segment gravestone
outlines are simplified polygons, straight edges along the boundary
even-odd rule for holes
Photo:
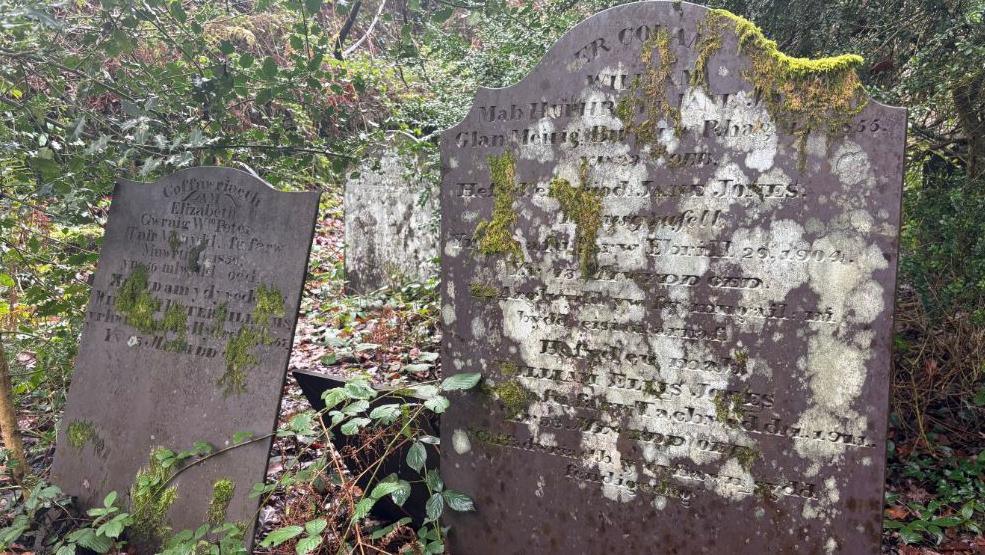
[[[438,189],[436,180],[430,179],[428,169],[420,156],[401,152],[397,147],[382,150],[379,157],[364,162],[356,173],[345,184],[344,202],[345,220],[345,263],[347,286],[351,292],[364,293],[396,284],[403,280],[424,281],[437,275],[438,224],[437,219]]]
[[[447,373],[482,371],[483,388],[457,397],[442,421],[442,473],[448,487],[474,494],[476,511],[448,515],[452,553],[487,554],[722,553],[875,554],[880,547],[888,392],[906,112],[869,100],[854,71],[861,59],[847,55],[817,63],[785,57],[751,24],[730,14],[680,2],[639,2],[603,11],[570,30],[520,83],[503,89],[480,89],[466,119],[442,135],[442,272],[443,366]]]
[[[176,489],[164,522],[178,532],[210,521],[242,523],[251,539],[259,501],[247,497],[254,484],[263,482],[289,356],[319,201],[319,193],[283,193],[248,173],[228,168],[193,168],[148,184],[120,180],[115,190],[64,417],[59,429],[52,479],[85,506],[101,505],[105,495],[114,490],[125,498],[139,470],[150,469],[151,453],[161,447],[179,452],[205,441],[218,451],[245,441],[233,436],[249,432],[255,440],[227,451],[185,470],[168,485]]]

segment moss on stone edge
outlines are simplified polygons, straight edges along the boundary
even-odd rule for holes
[[[656,145],[660,134],[660,122],[671,125],[678,136],[683,132],[680,109],[673,106],[668,98],[668,89],[673,85],[672,76],[677,59],[671,47],[671,37],[668,31],[661,28],[650,37],[641,47],[640,59],[644,66],[643,73],[634,80],[628,94],[617,103],[616,116],[622,121],[624,129],[635,134],[640,144]],[[637,113],[643,115],[643,121],[637,121]],[[654,57],[658,61],[654,65]]]
[[[837,136],[844,133],[844,129],[862,110],[869,101],[856,69],[865,61],[861,56],[850,54],[814,59],[791,57],[781,52],[774,41],[767,39],[758,26],[746,19],[721,9],[714,9],[709,12],[701,26],[704,37],[698,46],[699,54],[692,79],[695,84],[707,84],[707,61],[723,45],[722,32],[732,31],[738,36],[739,50],[751,58],[751,67],[745,76],[764,98],[768,112],[777,124],[797,136],[800,142],[801,162],[804,163],[804,148],[809,134],[818,131]]]
[[[228,302],[221,302],[215,310],[213,314],[213,323],[210,331],[213,336],[219,336],[223,334],[225,323],[229,315],[228,306]]]
[[[69,443],[76,449],[81,449],[96,437],[96,433],[95,426],[90,422],[86,420],[78,420],[70,423],[67,428],[66,432]]]
[[[213,492],[207,514],[207,521],[213,526],[217,526],[223,523],[226,518],[226,513],[233,496],[235,489],[235,484],[231,479],[224,478],[215,482],[213,486]]]
[[[517,380],[513,379],[497,384],[492,387],[492,391],[506,410],[509,417],[514,418],[521,416],[526,412],[529,405],[534,396]]]
[[[737,446],[734,457],[738,463],[744,470],[749,471],[754,463],[760,458],[761,454],[759,450],[753,447],[743,446]]]
[[[576,225],[575,243],[579,261],[579,266],[583,277],[587,278],[597,270],[597,256],[598,248],[596,244],[598,231],[601,225],[602,217],[602,199],[601,194],[588,188],[588,164],[583,164],[580,170],[581,186],[577,188],[572,186],[567,180],[559,178],[552,180],[549,189],[549,196],[558,200],[562,213]]]
[[[744,412],[742,409],[742,404],[744,400],[744,396],[740,393],[735,393],[731,394],[724,392],[718,391],[712,401],[714,406],[717,421],[726,424],[733,420],[737,421],[741,421],[744,416]]]
[[[130,494],[130,513],[133,518],[133,523],[129,529],[129,539],[131,544],[143,551],[149,551],[155,549],[166,539],[170,531],[167,516],[168,510],[177,498],[177,490],[174,486],[164,487],[171,474],[169,469],[161,462],[166,453],[166,449],[158,448],[151,451],[149,464],[137,472]]]
[[[496,298],[499,294],[499,289],[492,285],[480,282],[472,282],[469,286],[469,291],[473,297],[481,299],[491,299]]]
[[[487,160],[493,187],[494,205],[491,219],[480,222],[476,227],[473,238],[479,253],[488,255],[499,254],[506,254],[515,262],[523,262],[523,254],[520,244],[512,235],[512,231],[517,221],[518,217],[513,205],[519,192],[519,187],[516,181],[516,158],[512,152],[507,151],[499,156],[490,156]]]
[[[509,377],[513,377],[519,373],[519,366],[515,362],[509,361],[500,361],[499,368],[501,375]]]
[[[160,301],[154,298],[149,291],[148,269],[145,265],[137,264],[118,290],[114,305],[115,310],[123,316],[126,323],[144,333],[153,333],[159,328],[154,314],[160,309]]]
[[[255,352],[256,346],[270,344],[272,340],[269,331],[272,318],[283,318],[286,314],[283,294],[274,287],[260,284],[256,291],[256,299],[250,323],[245,324],[234,334],[227,339],[224,355],[226,363],[226,370],[216,383],[224,389],[224,395],[241,394],[246,391],[246,370],[258,364],[259,358]]]

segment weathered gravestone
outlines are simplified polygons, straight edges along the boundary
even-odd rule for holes
[[[437,275],[438,226],[437,221],[438,189],[436,181],[430,179],[425,163],[418,155],[401,153],[397,148],[384,149],[378,158],[364,162],[355,176],[346,182],[344,197],[345,223],[345,265],[348,288],[355,293],[363,293],[394,284],[394,280],[407,279],[422,281]]]
[[[849,55],[815,62],[785,57],[750,24],[729,14],[679,2],[640,2],[604,11],[568,32],[525,79],[510,88],[480,90],[467,118],[442,136],[442,309],[446,373],[482,371],[485,391],[457,398],[442,423],[442,473],[449,487],[475,494],[476,512],[449,515],[451,552],[481,554],[719,553],[873,554],[879,551],[905,111],[869,100],[854,70],[861,60]]]
[[[59,433],[52,477],[67,492],[78,497],[84,506],[101,505],[104,495],[113,490],[126,497],[140,469],[155,473],[150,454],[160,447],[180,451],[204,441],[219,450],[233,445],[234,436],[244,431],[262,439],[224,452],[179,474],[157,498],[173,497],[162,522],[177,531],[211,521],[242,523],[251,535],[259,502],[247,497],[253,485],[263,481],[271,441],[268,437],[275,425],[318,206],[319,193],[282,193],[243,171],[221,168],[194,168],[149,184],[120,181],[115,191],[65,414]],[[154,542],[154,517],[137,524],[143,549]]]

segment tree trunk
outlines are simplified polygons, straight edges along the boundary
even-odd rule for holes
[[[2,340],[2,335],[0,335],[0,434],[6,447],[11,453],[16,465],[13,472],[16,479],[20,480],[28,468],[25,452],[18,428],[16,412],[13,399],[11,378]]]
[[[968,142],[968,150],[966,160],[968,175],[972,178],[985,177],[985,72],[982,72],[955,85],[952,92],[959,123]]]

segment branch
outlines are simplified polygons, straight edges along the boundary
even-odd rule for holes
[[[355,22],[361,7],[362,0],[356,0],[350,10],[350,12],[340,32],[335,44],[334,57],[338,60],[343,60],[343,56],[342,47]]]
[[[386,0],[382,0],[377,12],[366,33],[352,45],[343,52],[343,57],[348,56],[358,48],[372,33],[376,24],[380,18],[386,4]]]

